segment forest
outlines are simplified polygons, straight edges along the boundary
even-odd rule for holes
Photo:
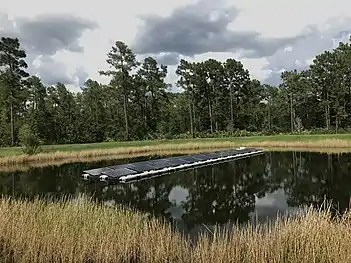
[[[107,54],[105,59],[109,69],[98,73],[109,77],[109,84],[103,84],[89,78],[77,93],[72,93],[62,82],[52,86],[45,86],[39,77],[27,74],[26,51],[22,49],[19,38],[2,37],[0,41],[0,147],[20,145],[23,138],[45,144],[86,143],[108,141],[233,136],[255,135],[285,133],[336,133],[347,132],[351,126],[351,44],[340,42],[337,48],[317,55],[308,69],[301,71],[294,70],[281,72],[281,84],[276,86],[267,85],[253,78],[241,62],[231,58],[221,61],[213,59],[197,62],[182,60],[178,64],[176,72],[178,79],[176,85],[184,90],[179,93],[172,92],[171,85],[165,81],[168,71],[167,66],[159,64],[154,57],[147,57],[141,61],[137,61],[136,54],[122,41],[116,41]]]

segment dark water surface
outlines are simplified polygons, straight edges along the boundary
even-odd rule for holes
[[[156,216],[165,217],[190,232],[202,226],[210,226],[216,224],[226,224],[232,222],[246,222],[256,220],[264,221],[268,218],[275,218],[278,212],[296,211],[298,207],[313,205],[318,207],[326,200],[332,201],[335,211],[343,212],[349,205],[351,190],[351,154],[332,155],[302,152],[268,152],[262,155],[182,172],[177,172],[173,174],[136,183],[106,186],[100,183],[89,183],[81,179],[80,175],[84,169],[90,169],[119,163],[149,159],[143,158],[120,161],[106,161],[87,164],[79,163],[41,168],[34,168],[25,172],[8,173],[0,172],[0,194],[16,197],[34,198],[38,196],[59,198],[66,195],[77,197],[84,194],[97,200],[110,204],[121,203]]]

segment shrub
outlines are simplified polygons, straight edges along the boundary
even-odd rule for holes
[[[37,135],[28,124],[24,124],[19,130],[19,139],[22,147],[22,151],[27,154],[34,154],[38,152],[39,151],[40,141]]]

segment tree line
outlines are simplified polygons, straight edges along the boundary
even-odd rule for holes
[[[341,42],[337,48],[317,55],[308,69],[301,71],[286,71],[281,74],[282,84],[275,86],[267,85],[253,78],[241,62],[231,58],[221,62],[211,58],[200,62],[192,62],[181,59],[176,71],[178,78],[176,85],[184,90],[179,93],[172,92],[169,84],[165,81],[168,71],[167,66],[158,63],[154,57],[147,57],[141,61],[136,60],[136,55],[123,41],[116,41],[107,55],[106,61],[110,69],[98,73],[109,77],[109,84],[103,84],[89,78],[79,92],[73,93],[62,83],[46,87],[38,76],[27,74],[26,52],[22,49],[18,38],[2,37],[0,41],[0,146],[16,146],[23,140],[38,140],[45,144],[76,143],[98,142],[112,140],[132,140],[212,136],[230,136],[254,134],[292,133],[315,130],[326,132],[340,132],[348,129],[351,125],[351,44]]]

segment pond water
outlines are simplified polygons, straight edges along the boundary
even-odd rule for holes
[[[291,211],[296,211],[299,207],[313,205],[319,208],[325,200],[331,201],[335,211],[343,212],[349,205],[351,190],[351,154],[333,155],[303,152],[267,152],[262,155],[187,171],[182,171],[149,180],[128,184],[119,184],[107,186],[100,183],[91,183],[81,180],[81,174],[83,170],[96,168],[113,164],[150,159],[145,157],[131,160],[107,161],[92,163],[78,163],[40,168],[34,168],[25,172],[0,172],[0,194],[7,196],[33,198],[40,196],[44,198],[59,198],[67,195],[77,197],[83,194],[98,201],[110,204],[121,203],[156,216],[168,218],[172,222],[176,222],[178,226],[188,232],[194,231],[204,226],[211,226],[215,224],[223,225],[233,222],[263,221],[276,218],[278,212],[283,213]]]

